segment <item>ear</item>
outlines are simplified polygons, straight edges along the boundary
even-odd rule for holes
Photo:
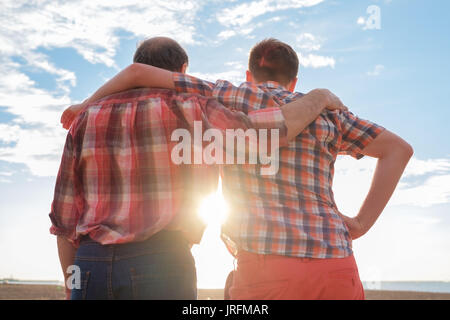
[[[294,92],[295,91],[295,87],[297,83],[298,79],[297,77],[295,78],[289,83],[287,88],[290,92]]]
[[[184,63],[181,68],[181,73],[186,73],[188,65],[187,63]]]
[[[246,81],[249,82],[253,82],[254,80],[253,76],[249,70],[247,70],[246,73]]]

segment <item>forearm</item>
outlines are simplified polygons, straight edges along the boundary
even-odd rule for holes
[[[314,121],[321,113],[327,105],[326,100],[323,94],[320,90],[314,90],[301,98],[294,101],[281,107],[282,112],[285,119],[285,124],[287,128],[287,140],[289,141],[293,139]]]
[[[362,227],[365,234],[374,224],[384,209],[392,195],[411,156],[410,152],[400,149],[398,150],[394,150],[384,157],[379,159],[376,168],[370,189],[368,194],[357,216],[357,218]]]
[[[67,272],[68,267],[74,264],[76,249],[71,242],[64,237],[60,236],[57,236],[57,241],[58,253],[62,270],[62,271],[64,275],[65,283],[69,275]]]
[[[131,89],[141,87],[150,87],[171,89],[175,88],[172,76],[172,72],[148,65],[142,64],[134,63],[123,70],[111,79],[95,92],[86,102],[90,103],[112,94]]]

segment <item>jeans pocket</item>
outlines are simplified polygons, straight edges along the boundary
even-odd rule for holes
[[[197,298],[196,273],[194,266],[186,265],[172,266],[167,267],[166,269],[155,270],[150,267],[146,268],[130,268],[130,276],[133,298],[137,300],[194,300]]]

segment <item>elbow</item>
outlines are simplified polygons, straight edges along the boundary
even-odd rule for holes
[[[401,148],[405,157],[409,160],[413,155],[414,154],[414,150],[412,146],[408,143],[406,141],[402,141],[402,146]]]
[[[125,72],[124,82],[129,88],[129,89],[133,88],[142,87],[148,87],[148,85],[145,80],[146,80],[145,74],[146,72],[146,67],[151,67],[138,63],[134,63],[130,65],[124,70]]]
[[[139,63],[133,63],[127,67],[127,74],[129,78],[138,79],[141,71],[141,67]]]
[[[389,159],[406,163],[410,160],[414,153],[413,147],[407,142],[400,137],[388,131],[385,131],[375,140],[373,148],[369,150],[369,154],[379,159]]]
[[[395,159],[396,162],[399,161],[403,163],[407,164],[413,155],[414,153],[413,147],[408,143],[402,139],[398,139],[398,140],[391,144],[387,146],[386,147],[382,153],[376,158],[383,159]]]
[[[405,141],[402,140],[397,147],[398,153],[400,154],[401,158],[405,160],[405,162],[408,162],[412,157],[414,153],[414,149],[413,148],[410,144]]]
[[[407,148],[406,152],[408,157],[408,159],[412,158],[413,154],[414,156],[414,151],[413,147],[409,144],[407,144]]]

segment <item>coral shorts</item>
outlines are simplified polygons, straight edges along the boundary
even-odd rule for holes
[[[357,266],[353,255],[345,258],[331,259],[322,259],[300,258],[272,255],[262,255],[241,251],[237,257],[237,268],[234,273],[233,280],[230,290],[230,299],[235,300],[364,300],[364,290],[359,275]]]

